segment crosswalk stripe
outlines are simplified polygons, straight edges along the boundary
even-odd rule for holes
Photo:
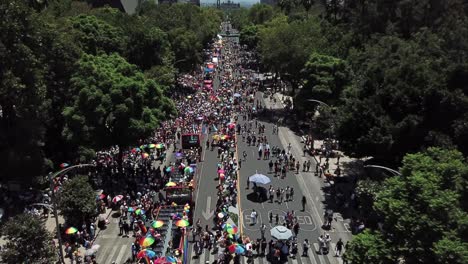
[[[107,254],[107,252],[113,247],[106,247],[102,249],[103,250],[98,251],[97,261],[98,263],[102,263],[104,262],[104,258]]]
[[[326,263],[325,261],[325,257],[319,253],[319,243],[312,243],[314,244],[315,252],[318,257],[319,261],[319,263]]]
[[[121,263],[122,258],[127,251],[127,250],[131,250],[126,248],[128,247],[126,245],[122,245],[120,248],[120,252],[119,252],[117,257],[115,261],[117,263]]]
[[[112,249],[111,253],[107,255],[109,257],[107,258],[105,263],[108,263],[106,262],[111,263],[112,261],[112,256],[114,255],[118,248],[118,246],[113,246]]]
[[[215,258],[215,255],[208,251],[209,257],[209,262],[210,264],[214,262]]]
[[[298,259],[296,258],[290,258],[288,259],[289,261],[288,262],[292,264],[298,264]],[[303,264],[302,261],[300,262]]]

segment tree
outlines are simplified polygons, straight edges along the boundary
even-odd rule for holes
[[[183,72],[190,71],[193,67],[201,62],[201,52],[202,46],[194,32],[181,28],[177,28],[170,31],[169,34],[171,42],[175,56],[175,66]]]
[[[374,208],[382,218],[384,232],[375,231],[375,236],[380,236],[382,241],[386,241],[385,248],[391,252],[393,260],[400,257],[407,263],[448,263],[466,263],[468,252],[468,243],[466,239],[468,232],[467,224],[468,216],[466,204],[468,176],[468,167],[462,154],[455,150],[447,150],[436,148],[430,148],[423,152],[406,155],[403,161],[403,165],[400,171],[402,175],[389,178],[384,181],[382,189],[377,193]],[[357,257],[351,261],[359,260],[359,255],[366,250],[371,250],[374,246],[358,239],[353,241],[352,245],[349,250],[351,256]],[[387,263],[387,254],[383,254],[370,263]],[[456,244],[455,248],[449,248]]]
[[[90,184],[89,184],[87,176],[77,176],[70,179],[63,185],[63,189],[58,196],[58,209],[60,210],[60,214],[64,216],[66,222],[73,226],[78,226],[97,214],[96,199],[94,191]]]
[[[449,75],[452,70],[445,54],[439,47],[441,42],[438,37],[428,32],[422,32],[409,41],[394,37],[383,37],[374,44],[367,45],[364,51],[352,53],[348,60],[356,77],[351,85],[343,94],[344,103],[340,108],[338,118],[338,134],[342,143],[342,147],[346,152],[360,157],[370,156],[399,163],[405,153],[418,151],[424,146],[437,146],[448,147],[453,145],[454,128],[468,108],[466,93],[462,88],[448,87]]]
[[[337,103],[341,96],[341,94],[345,87],[349,83],[350,77],[349,69],[346,62],[338,58],[317,53],[318,52],[313,52],[306,63],[302,72],[305,80],[303,89],[298,94],[295,101],[304,104],[310,104],[305,100],[310,99],[314,99],[322,101],[328,104],[333,104]]]
[[[6,239],[6,245],[4,245],[0,254],[0,259],[2,259],[3,263],[34,263],[43,264],[54,263],[56,260],[56,254],[52,239],[52,236],[39,219],[29,214],[22,214],[14,217],[7,221],[2,228],[2,233]]]
[[[240,31],[240,35],[239,40],[241,45],[246,45],[250,49],[255,49],[257,45],[259,40],[258,35],[258,27],[254,25],[250,25],[245,27]]]
[[[44,155],[41,148],[44,143],[44,124],[46,104],[46,88],[45,75],[48,73],[43,54],[45,47],[43,41],[44,23],[31,8],[26,5],[24,1],[18,0],[14,1],[0,1],[0,15],[2,19],[0,26],[0,85],[0,157],[4,162],[4,166],[0,166],[0,174],[12,179],[30,184],[33,177],[43,171]]]
[[[263,24],[271,20],[274,16],[274,11],[272,6],[265,4],[263,4],[257,3],[250,8],[248,13],[249,21],[255,25]]]
[[[152,80],[146,79],[142,73],[138,71],[137,67],[128,63],[120,56],[114,54],[97,56],[89,55],[84,55],[77,64],[75,73],[72,79],[72,85],[76,95],[63,112],[66,121],[66,125],[63,132],[66,138],[79,146],[94,149],[106,148],[112,145],[119,145],[121,150],[140,139],[150,136],[162,120],[175,113],[175,109],[171,100],[163,95],[162,89]]]
[[[98,54],[102,52],[108,53],[117,52],[121,53],[126,46],[126,39],[125,39],[122,31],[106,22],[101,20],[94,16],[86,15],[81,15],[71,18],[72,27],[77,30],[78,40],[85,52],[91,54]]]
[[[174,56],[172,52],[170,43],[167,34],[160,29],[155,27],[141,27],[132,31],[130,35],[126,52],[128,60],[130,63],[138,65],[142,70],[147,70],[154,66],[163,65],[165,62],[170,63]]]
[[[396,263],[396,258],[390,248],[387,241],[382,235],[377,232],[372,232],[367,230],[355,236],[348,246],[347,250],[345,252],[345,257],[349,262],[354,263],[386,264],[392,264]]]

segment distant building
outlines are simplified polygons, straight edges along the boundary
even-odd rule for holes
[[[240,8],[240,3],[235,3],[229,0],[226,2],[222,2],[221,4],[220,0],[217,1],[218,8],[222,9],[223,10],[236,9]]]
[[[260,0],[261,5],[262,4],[275,5],[279,4],[278,3],[278,0]]]

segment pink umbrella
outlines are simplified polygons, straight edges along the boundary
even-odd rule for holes
[[[119,195],[115,196],[112,200],[113,203],[116,203],[122,200],[123,199],[123,195]]]
[[[225,173],[224,169],[219,169],[218,172],[218,174]]]

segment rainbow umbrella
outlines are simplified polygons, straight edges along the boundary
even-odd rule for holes
[[[135,207],[129,207],[128,210],[128,212],[134,212],[135,211]]]
[[[164,144],[160,143],[158,144],[156,144],[155,147],[156,149],[160,149],[164,148]]]
[[[144,214],[146,212],[142,209],[137,209],[136,211],[135,209],[135,214],[138,215]]]
[[[144,159],[149,157],[149,154],[147,153],[142,153],[142,158],[144,158]]]
[[[151,259],[156,257],[156,253],[154,251],[146,249],[141,250],[137,255],[137,258],[142,258],[147,257]]]
[[[161,257],[155,260],[154,263],[155,264],[166,264],[177,263],[177,259],[175,257],[169,256],[164,256],[166,257]]]
[[[151,149],[156,148],[156,144],[149,144],[148,147],[149,148]]]
[[[74,234],[78,232],[78,230],[74,227],[68,227],[70,228],[66,229],[65,233],[68,234]]]
[[[65,168],[69,166],[69,164],[67,163],[61,163],[60,166],[60,168]]]
[[[240,245],[235,243],[235,244],[230,245],[228,248],[229,252],[232,254],[234,253],[239,254],[243,254],[245,252],[245,248]]]
[[[151,246],[155,241],[155,240],[152,236],[149,236],[141,238],[139,242],[141,246],[146,247]]]
[[[159,220],[155,221],[154,220],[151,224],[152,227],[155,228],[159,228],[163,226],[164,224],[164,222]]]
[[[185,173],[192,173],[193,172],[193,168],[189,167],[185,167],[184,170]]]
[[[213,135],[213,139],[218,140],[222,139],[221,138],[221,136],[219,135]]]
[[[226,224],[226,226],[224,228],[225,231],[230,234],[235,234],[239,231],[238,230],[237,226],[229,224]]]
[[[181,220],[176,221],[175,225],[179,227],[186,227],[190,225],[189,221],[183,219]]]
[[[164,186],[169,187],[175,187],[177,184],[174,182],[169,182]]]

